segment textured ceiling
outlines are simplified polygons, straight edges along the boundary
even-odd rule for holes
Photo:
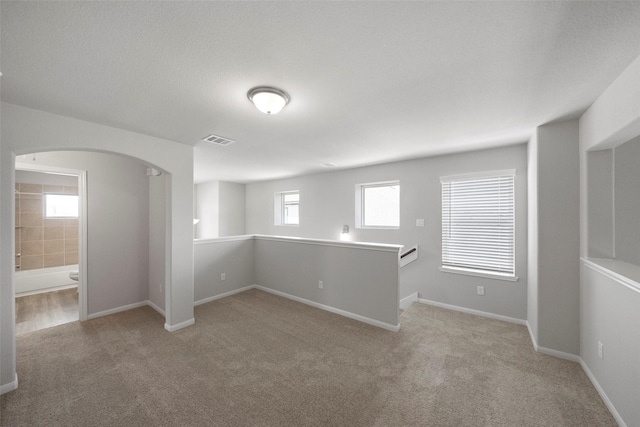
[[[524,142],[538,125],[561,118],[578,117],[640,52],[640,2],[89,2],[0,2],[2,94],[3,101],[195,145],[195,182],[217,179],[244,182],[325,171],[321,164],[332,161],[340,168]],[[277,116],[262,115],[247,100],[246,91],[257,85],[274,85],[289,92],[292,102]],[[226,147],[208,146],[198,140],[212,133],[238,141]]]

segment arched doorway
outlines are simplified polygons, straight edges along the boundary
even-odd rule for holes
[[[2,240],[0,283],[0,394],[15,389],[18,385],[16,370],[15,350],[14,251],[14,187],[15,157],[28,153],[60,150],[104,152],[136,159],[166,173],[165,213],[164,234],[166,241],[164,278],[165,292],[165,329],[172,331],[194,324],[193,308],[193,148],[187,145],[140,134],[6,103],[2,103],[2,145],[0,149],[0,217],[0,233]]]

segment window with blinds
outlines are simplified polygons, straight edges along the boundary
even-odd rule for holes
[[[487,274],[495,276],[515,277],[515,213],[514,192],[515,170],[485,173],[481,175],[442,177],[442,270],[450,269],[462,272]]]

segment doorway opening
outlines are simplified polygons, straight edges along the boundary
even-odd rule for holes
[[[16,157],[15,188],[15,272],[16,336],[22,334],[78,320],[86,320],[86,246],[87,225],[86,208],[86,171],[67,169],[31,163],[27,159],[34,155]]]

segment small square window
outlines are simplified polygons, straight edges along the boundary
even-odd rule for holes
[[[276,193],[274,203],[275,209],[274,213],[275,221],[275,225],[299,225],[299,200],[300,198],[299,191],[288,191],[284,192]]]
[[[78,218],[79,206],[77,195],[57,194],[45,194],[45,218]]]
[[[356,223],[359,228],[399,228],[400,222],[400,185],[398,181],[390,182],[367,184],[361,184],[356,186]]]

